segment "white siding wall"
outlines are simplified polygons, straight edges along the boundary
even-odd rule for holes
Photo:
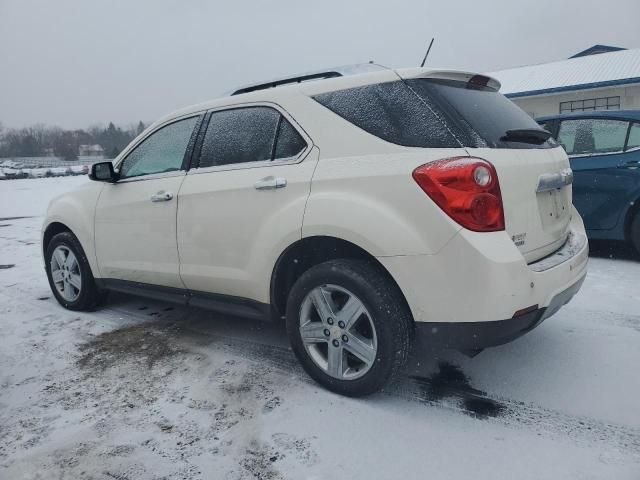
[[[532,97],[522,97],[512,99],[517,105],[535,118],[548,115],[554,115],[560,113],[559,107],[561,102],[574,100],[582,100],[605,97],[617,96],[621,96],[621,109],[640,109],[640,85],[632,85],[634,86],[623,87],[601,88],[568,92],[563,92],[559,94],[540,95]]]

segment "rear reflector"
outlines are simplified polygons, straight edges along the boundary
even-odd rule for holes
[[[462,226],[470,230],[481,232],[499,231],[505,229],[504,215],[502,201],[497,174],[492,164],[480,158],[474,157],[454,157],[428,163],[415,169],[412,175],[414,179],[421,188],[445,213]]]

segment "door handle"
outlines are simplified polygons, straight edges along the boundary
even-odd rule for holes
[[[628,168],[635,169],[640,167],[640,160],[630,160],[621,165],[618,166],[618,168]]]
[[[268,176],[256,182],[253,186],[258,190],[262,190],[277,189],[286,187],[287,181],[285,178],[281,177]]]
[[[151,201],[154,202],[160,202],[169,201],[173,199],[173,193],[171,192],[160,191],[150,197]]]

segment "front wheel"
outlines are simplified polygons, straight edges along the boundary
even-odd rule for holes
[[[45,266],[51,290],[59,303],[64,307],[70,310],[91,310],[101,301],[104,295],[97,287],[85,254],[77,238],[71,232],[63,232],[54,236],[47,246],[45,254]]]
[[[291,290],[287,304],[287,329],[292,348],[307,373],[319,383],[334,392],[350,396],[360,396],[370,394],[383,388],[390,378],[402,368],[406,362],[410,348],[412,319],[409,311],[397,287],[369,262],[357,260],[333,260],[314,266],[301,276]]]

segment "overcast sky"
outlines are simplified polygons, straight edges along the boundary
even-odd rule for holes
[[[321,68],[373,60],[392,67],[419,65],[431,36],[436,38],[428,65],[482,71],[563,59],[596,43],[640,48],[640,0],[497,0],[489,1],[313,0],[246,1],[162,0],[0,0],[0,122],[6,127],[19,127],[38,122],[76,129],[110,121],[126,126],[139,120],[147,122],[180,107],[210,99],[238,85]]]

